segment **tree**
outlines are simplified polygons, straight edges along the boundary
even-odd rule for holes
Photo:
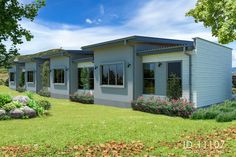
[[[42,72],[41,71],[42,85],[44,87],[49,87],[50,85],[50,62],[49,61],[45,61],[41,66]]]
[[[24,18],[30,20],[32,22],[37,15],[38,11],[41,7],[45,5],[45,0],[36,0],[33,2],[29,4],[23,4],[18,1],[20,0],[0,0],[0,67],[3,66],[7,67],[9,65],[9,61],[14,57],[19,54],[18,53],[17,45],[23,43],[23,37],[28,41],[30,41],[33,37],[29,30],[24,29],[19,22]],[[8,49],[6,45],[10,45],[8,47]],[[5,44],[8,43],[10,44]]]
[[[185,15],[190,16],[192,16],[195,20],[196,23],[200,22],[204,22],[203,23],[205,27],[210,27],[212,32],[212,36],[218,37],[219,42],[223,44],[226,44],[232,42],[236,39],[236,1],[234,0],[198,0],[194,9],[192,9]]]
[[[85,90],[89,89],[89,69],[87,68],[82,68],[81,73],[81,81],[83,85],[83,89]]]

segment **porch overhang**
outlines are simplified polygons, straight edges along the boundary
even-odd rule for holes
[[[154,49],[150,49],[139,51],[137,53],[138,56],[148,55],[159,54],[167,53],[182,52],[190,51],[194,50],[194,46],[193,45],[187,46],[181,45],[183,46],[173,46],[160,48]]]
[[[94,58],[92,57],[89,57],[85,58],[81,58],[72,60],[72,62],[78,63],[85,62],[93,62],[94,60]]]

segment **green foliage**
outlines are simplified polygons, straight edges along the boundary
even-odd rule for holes
[[[3,106],[2,107],[4,110],[8,112],[11,111],[11,110],[16,108],[15,103],[11,102],[11,103],[6,104]]]
[[[199,109],[191,115],[191,119],[216,119],[216,121],[220,122],[224,122],[229,121],[236,120],[236,114],[232,114],[235,113],[236,113],[236,101],[226,101],[222,104],[219,104],[213,105],[207,108]]]
[[[9,62],[17,55],[18,55],[17,49],[17,45],[23,43],[23,37],[28,41],[30,41],[33,37],[33,35],[28,30],[24,29],[20,23],[22,19],[22,18],[27,19],[31,21],[33,21],[39,9],[40,8],[45,5],[45,0],[37,0],[33,2],[28,4],[24,4],[21,2],[17,0],[1,0],[0,3],[0,12],[1,10],[0,17],[1,21],[0,30],[0,66],[3,66],[7,67],[9,66]],[[8,51],[5,44],[7,40],[8,42],[9,40],[11,48]]]
[[[81,73],[81,81],[83,85],[83,89],[85,90],[89,89],[89,78],[88,80],[89,76],[89,72],[88,68],[82,68]]]
[[[10,95],[4,94],[0,94],[0,108],[4,105],[11,102],[12,101],[12,97]]]
[[[195,20],[195,22],[203,22],[204,26],[206,27],[210,27],[212,32],[212,36],[218,37],[219,42],[223,44],[226,44],[232,42],[236,39],[236,1],[234,0],[198,0],[194,9],[192,9],[185,15],[190,16],[192,16]]]
[[[21,107],[25,105],[18,101],[12,101],[11,103],[17,108],[21,108]]]
[[[45,100],[41,100],[37,101],[37,102],[39,106],[44,108],[44,110],[49,110],[51,107],[51,103],[49,101]]]
[[[20,75],[19,86],[22,87],[25,85],[25,72],[21,72]]]
[[[37,115],[40,116],[44,114],[44,108],[40,106],[37,102],[37,101],[34,100],[30,100],[27,106],[28,106],[36,111]]]
[[[132,106],[133,110],[136,110],[150,113],[157,114],[162,114],[170,116],[179,116],[184,118],[188,118],[193,112],[195,109],[192,103],[188,102],[187,100],[183,99],[173,100],[175,99],[169,100],[165,100],[158,98],[151,97],[146,99],[143,97],[139,97],[138,99],[132,102]]]
[[[45,97],[50,97],[51,94],[50,93],[47,88],[48,87],[45,87],[39,91],[38,94]]]
[[[219,114],[216,118],[216,121],[219,122],[230,122],[234,120],[236,120],[236,110],[235,110],[231,112],[227,112],[225,113],[223,112]]]
[[[26,91],[27,90],[23,87],[18,87],[16,90],[16,91],[21,92],[21,93]]]
[[[42,70],[41,74],[42,82],[42,86],[45,87],[49,87],[50,86],[50,82],[49,77],[50,79],[50,62],[49,61],[45,61],[41,66]]]
[[[74,102],[79,102],[85,104],[93,104],[94,102],[94,96],[92,94],[88,93],[76,93],[70,96],[70,100]]]
[[[181,81],[182,80],[175,75],[176,74],[171,74],[170,80],[169,78],[168,80],[167,93],[167,97],[170,99],[179,99],[182,95]]]
[[[34,95],[34,93],[30,91],[26,92],[26,95],[31,99],[33,99]]]

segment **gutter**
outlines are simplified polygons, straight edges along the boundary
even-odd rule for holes
[[[192,102],[192,54],[187,52],[186,51],[186,47],[184,47],[184,54],[188,56],[189,58],[189,101]]]

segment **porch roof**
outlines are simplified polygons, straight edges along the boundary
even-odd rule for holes
[[[153,44],[163,44],[175,46],[180,45],[189,45],[187,46],[193,45],[193,41],[181,40],[172,39],[162,38],[151,37],[141,36],[130,36],[128,37],[122,38],[114,40],[112,40],[95,44],[84,46],[81,48],[84,50],[92,50],[96,48],[102,48],[100,47],[110,46],[116,44],[124,44],[124,45],[128,43],[128,44],[132,43],[136,43]]]
[[[195,48],[194,47],[193,45],[188,45],[190,46],[173,46],[163,47],[155,49],[150,49],[142,50],[137,52],[137,55],[145,55],[158,54],[169,53],[178,52],[191,51]]]

